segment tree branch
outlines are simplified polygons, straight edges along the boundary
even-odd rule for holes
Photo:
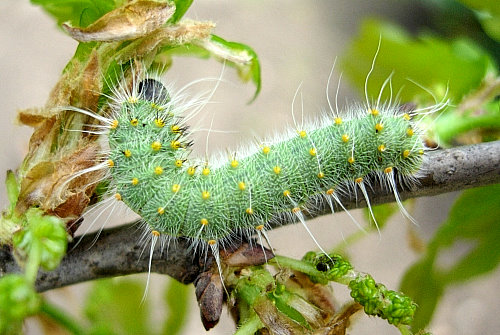
[[[71,243],[67,253],[57,270],[50,272],[40,271],[36,285],[39,292],[93,279],[144,272],[148,270],[148,259],[138,238],[137,229],[133,223],[115,228],[103,230],[95,243],[96,234],[85,235],[75,249]],[[423,167],[423,177],[418,180],[418,184],[408,189],[401,185],[399,194],[402,199],[433,195],[496,183],[500,183],[500,141],[429,152]],[[193,282],[200,273],[204,271],[206,258],[194,253],[188,240],[184,238],[179,238],[170,243],[169,249],[159,253],[159,245],[153,257],[152,272],[169,275],[184,283]],[[21,272],[8,248],[4,246],[0,251],[0,275],[11,272]],[[369,192],[371,204],[379,204],[394,201],[394,194],[378,185],[374,185]],[[365,207],[366,202],[347,198],[341,198],[346,208]],[[313,217],[329,213],[330,209],[324,204],[316,211],[308,216]],[[277,217],[272,220],[273,226],[290,224],[283,218]]]

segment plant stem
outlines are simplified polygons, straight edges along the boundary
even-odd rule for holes
[[[397,327],[401,334],[404,335],[413,335],[413,333],[408,326],[404,325],[398,325]]]
[[[41,306],[40,311],[51,318],[70,332],[77,335],[84,334],[83,328],[69,315],[55,305],[51,304],[44,300]]]

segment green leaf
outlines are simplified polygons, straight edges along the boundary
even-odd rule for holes
[[[420,307],[417,311],[413,326],[417,329],[425,327],[431,320],[432,312],[436,307],[442,292],[450,285],[467,281],[486,273],[496,268],[500,262],[500,248],[498,248],[498,240],[500,240],[500,223],[498,219],[500,215],[500,184],[465,191],[452,207],[449,217],[440,227],[429,244],[427,252],[422,259],[410,268],[405,275],[401,285],[401,290],[411,296]],[[448,248],[464,242],[471,246],[470,250],[450,266],[444,268],[438,265],[436,261]]]
[[[482,26],[485,32],[491,37],[499,42],[500,42],[500,6],[498,0],[458,0],[468,7],[474,10],[476,15]]]
[[[381,42],[374,69],[369,79],[367,91],[370,98],[376,99],[385,80],[393,73],[392,80],[392,96],[401,91],[399,97],[402,102],[420,102],[428,104],[434,103],[432,96],[420,87],[412,83],[409,79],[428,89],[434,93],[439,101],[449,89],[446,96],[456,103],[460,101],[463,96],[479,86],[486,74],[494,68],[493,63],[488,54],[470,41],[463,39],[447,40],[432,36],[420,34],[418,38],[412,38],[400,27],[380,21],[372,20],[366,20],[363,24],[359,35],[351,44],[341,59],[341,66],[346,74],[358,90],[364,95],[364,86],[366,77],[370,69],[380,38]],[[387,100],[391,97],[391,92],[387,87],[382,95],[382,99]]]
[[[8,169],[5,183],[6,183],[7,194],[9,201],[10,205],[9,207],[10,213],[12,213],[16,205],[18,199],[19,193],[19,189],[20,187],[17,181],[16,176],[14,172]]]
[[[56,19],[58,25],[68,21],[72,24],[81,27],[85,27],[92,23],[108,12],[120,6],[125,3],[125,0],[31,0],[32,4],[41,6],[45,11]]]
[[[7,274],[0,278],[0,334],[20,334],[22,327],[24,318],[25,318],[38,312],[41,304],[41,300],[39,296],[36,292],[33,286],[24,276],[16,274]]]
[[[152,334],[149,324],[150,307],[146,300],[141,306],[141,300],[144,292],[145,286],[143,282],[129,279],[118,278],[95,281],[87,297],[85,307],[85,314],[87,318],[91,323],[91,334]]]
[[[175,4],[176,8],[176,10],[174,14],[168,21],[168,23],[173,23],[171,24],[178,22],[184,15],[191,5],[193,1],[194,0],[172,0]]]
[[[65,254],[67,245],[67,236],[64,223],[58,218],[53,216],[44,215],[43,211],[37,208],[31,208],[25,213],[26,223],[23,228],[14,234],[13,239],[13,244],[16,252],[27,261],[26,268],[26,276],[34,281],[39,267],[40,266],[48,271],[55,269],[59,264]]]
[[[163,330],[163,334],[168,335],[173,335],[180,334],[187,321],[189,309],[190,293],[191,292],[190,287],[173,279],[170,279],[164,296],[165,302],[168,308],[169,314],[164,323]]]

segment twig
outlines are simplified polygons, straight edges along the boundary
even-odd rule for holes
[[[104,230],[93,246],[94,234],[85,236],[77,247],[66,255],[58,269],[51,272],[39,272],[36,285],[39,292],[93,279],[145,272],[148,268],[148,257],[141,256],[142,248],[133,223],[119,227]],[[424,173],[418,184],[408,190],[401,186],[400,195],[401,199],[429,196],[500,182],[500,141],[430,152],[423,168]],[[167,250],[155,252],[152,265],[153,272],[169,275],[184,283],[190,283],[205,269],[205,257],[195,255],[188,240],[179,237]],[[21,271],[5,245],[0,251],[0,274]],[[370,200],[373,205],[395,201],[393,194],[375,184],[370,192]],[[363,201],[356,203],[355,199],[342,198],[346,208],[363,207],[367,204]],[[325,205],[309,216],[318,216],[329,213],[330,209]],[[273,225],[285,225],[292,222],[275,217]]]

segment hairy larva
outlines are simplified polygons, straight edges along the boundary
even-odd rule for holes
[[[338,194],[359,192],[365,199],[371,212],[371,206],[367,191],[371,180],[378,179],[392,191],[402,212],[409,217],[398,196],[397,181],[411,182],[419,172],[426,148],[421,138],[421,130],[412,116],[420,111],[406,112],[396,104],[380,102],[380,97],[372,103],[366,95],[366,103],[354,105],[341,114],[329,103],[331,113],[316,121],[306,124],[295,122],[295,130],[218,157],[194,159],[189,155],[191,143],[185,120],[192,118],[207,101],[191,100],[169,89],[153,76],[138,78],[133,74],[134,81],[130,89],[121,84],[115,91],[110,115],[106,117],[80,111],[98,119],[104,127],[109,147],[104,160],[89,170],[106,169],[113,198],[124,203],[143,218],[146,233],[151,239],[151,253],[158,240],[164,242],[173,237],[183,236],[191,239],[193,248],[205,252],[210,248],[220,268],[218,252],[240,238],[248,238],[255,234],[268,241],[266,232],[274,215],[280,215],[300,222],[323,252],[305,222],[304,209],[314,209],[315,204],[324,200],[333,209],[335,204],[342,206]],[[442,102],[425,109],[432,112],[443,107],[446,103]],[[185,114],[192,107],[191,114]]]

